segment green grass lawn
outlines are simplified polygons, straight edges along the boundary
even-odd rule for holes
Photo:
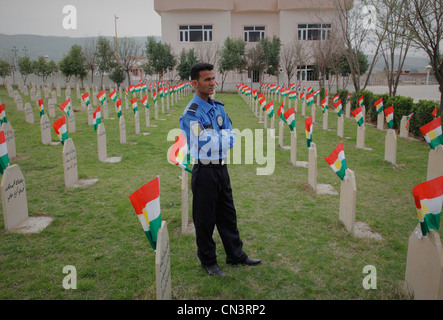
[[[149,100],[151,107],[151,123],[158,126],[146,129],[143,106],[139,105],[141,131],[150,135],[135,135],[133,111],[122,106],[126,121],[128,144],[120,145],[118,122],[113,103],[108,97],[110,119],[105,120],[108,156],[122,156],[121,163],[102,163],[98,161],[96,132],[87,123],[86,109],[76,112],[76,133],[69,133],[76,146],[79,178],[100,179],[95,185],[77,189],[64,187],[62,146],[45,146],[41,144],[40,125],[26,123],[24,113],[17,111],[13,101],[2,87],[0,97],[5,106],[7,118],[15,130],[17,157],[11,164],[18,164],[25,178],[29,212],[30,216],[45,214],[54,217],[53,222],[40,234],[17,234],[4,231],[4,218],[0,214],[0,299],[155,299],[155,254],[144,234],[128,196],[145,183],[159,175],[162,218],[169,225],[172,295],[176,300],[189,299],[406,299],[401,289],[404,279],[409,236],[418,223],[412,192],[414,186],[426,180],[427,163],[429,148],[425,142],[398,138],[397,166],[384,161],[385,133],[367,124],[365,145],[374,151],[356,149],[356,121],[345,118],[345,139],[338,138],[336,130],[337,116],[331,109],[329,113],[329,131],[322,130],[322,111],[317,107],[313,136],[318,155],[318,183],[331,185],[339,192],[341,181],[324,160],[342,140],[348,166],[355,172],[357,187],[357,221],[364,222],[383,237],[382,241],[353,238],[338,219],[339,195],[315,195],[308,186],[308,169],[293,166],[290,161],[290,151],[281,149],[275,139],[275,169],[272,175],[258,176],[255,169],[265,166],[257,164],[231,164],[229,168],[238,218],[238,225],[246,253],[252,257],[262,259],[263,263],[258,267],[226,266],[224,252],[219,235],[215,235],[219,264],[228,276],[223,279],[209,277],[201,267],[196,254],[195,236],[181,234],[180,168],[167,163],[167,152],[172,143],[166,139],[168,132],[178,127],[178,121],[191,96],[186,97],[170,108],[169,114],[159,114],[160,120],[153,120],[153,101]],[[216,98],[223,101],[235,128],[240,130],[264,128],[239,94],[217,94]],[[296,122],[298,137],[298,161],[308,161],[304,130],[304,120],[299,106]],[[64,277],[63,268],[68,265],[76,266],[77,274],[77,290],[65,290],[62,284]],[[377,271],[377,290],[367,290],[362,286],[365,265],[374,265]],[[56,106],[57,118],[63,114],[57,107],[65,100],[63,90]],[[72,90],[73,106],[80,109],[80,101]],[[290,145],[290,132],[285,126],[285,144]],[[39,117],[37,104],[31,101],[36,121]],[[53,142],[59,140],[52,129]],[[30,102],[30,97],[23,96],[25,102]],[[275,112],[280,104],[274,103]]]

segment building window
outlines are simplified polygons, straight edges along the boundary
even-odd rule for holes
[[[252,82],[260,82],[259,78],[259,74],[260,75],[258,70],[253,70],[249,68],[248,67],[248,81],[250,81],[249,79],[252,79]]]
[[[297,80],[301,82],[306,81],[317,81],[318,79],[316,73],[314,70],[312,65],[305,65],[297,68]]]
[[[245,26],[244,29],[244,41],[247,42],[261,42],[259,41],[265,38],[265,26]]]
[[[301,40],[326,40],[330,39],[331,28],[331,24],[298,24],[298,39]]]
[[[213,25],[179,25],[179,34],[180,42],[212,42],[213,36]]]

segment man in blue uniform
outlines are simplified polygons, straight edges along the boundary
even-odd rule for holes
[[[215,80],[213,65],[205,63],[198,63],[191,67],[191,83],[195,88],[194,96],[185,109],[180,121],[180,127],[187,140],[191,155],[196,161],[192,171],[191,186],[193,194],[193,219],[196,232],[197,254],[203,267],[211,275],[224,277],[225,273],[218,266],[216,258],[216,246],[212,236],[216,225],[226,253],[226,263],[231,264],[257,265],[262,262],[258,259],[249,258],[243,250],[243,246],[237,226],[236,212],[233,200],[229,176],[226,164],[227,151],[234,146],[236,135],[232,129],[232,123],[224,109],[224,103],[209,97],[214,92]]]

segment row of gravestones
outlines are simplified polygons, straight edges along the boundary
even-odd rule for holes
[[[420,236],[419,223],[409,238],[404,287],[405,292],[418,300],[425,299],[443,299],[443,251],[440,236],[435,230],[431,230],[427,237]],[[357,191],[354,172],[347,168],[346,173],[347,179],[341,181],[339,218],[349,233],[356,235],[356,229],[362,230],[362,225],[355,221]],[[308,182],[312,189],[318,193],[328,189],[318,189],[316,169],[317,156],[315,143],[311,143],[309,150],[309,159],[308,163],[296,161],[296,142],[297,136],[295,128],[291,135],[291,147],[283,146],[283,130],[284,124],[281,120],[279,130],[279,142],[282,149],[291,149],[291,161],[294,165],[308,167]],[[427,181],[434,179],[443,175],[443,144],[429,151],[427,171]],[[385,160],[396,166],[397,135],[394,130],[388,128],[385,141]],[[357,148],[361,149],[372,150],[364,147],[365,128],[363,124],[357,127]],[[400,132],[400,137],[408,139],[409,133],[406,116],[401,119]],[[377,130],[384,131],[384,113],[379,113],[377,119]],[[339,137],[343,137],[343,128],[344,124],[343,117],[338,117],[337,133]],[[363,226],[367,237],[381,240],[381,236],[370,232]],[[323,129],[327,131],[327,109],[323,114]],[[250,99],[251,108],[257,117],[257,103],[254,110]],[[348,118],[351,105],[347,104],[346,113]],[[315,115],[314,104],[312,110],[312,115]],[[304,107],[301,114],[305,117]],[[273,123],[270,128],[273,129]]]

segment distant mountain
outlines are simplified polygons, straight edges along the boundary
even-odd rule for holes
[[[14,52],[14,48],[17,49],[17,56],[21,57],[26,55],[32,60],[36,60],[38,57],[48,55],[49,60],[53,60],[59,62],[69,51],[72,45],[76,44],[82,46],[92,39],[96,39],[99,37],[87,37],[79,38],[50,36],[28,35],[12,35],[0,34],[0,59],[13,52]],[[140,42],[143,48],[148,36],[144,37],[134,37],[136,41]],[[106,37],[113,43],[114,41],[114,37]],[[162,37],[154,36],[157,40],[161,40]]]
[[[403,65],[403,70],[412,72],[413,73],[420,72],[424,72],[426,71],[426,67],[429,63],[429,58],[423,55],[423,56],[412,55],[408,55],[405,60],[404,67]],[[383,71],[385,68],[385,63],[382,56],[379,56],[376,64],[374,68],[375,72],[379,71]],[[373,55],[369,54],[367,54],[368,62],[371,63],[373,58]],[[394,59],[397,63],[398,59],[398,58]]]

